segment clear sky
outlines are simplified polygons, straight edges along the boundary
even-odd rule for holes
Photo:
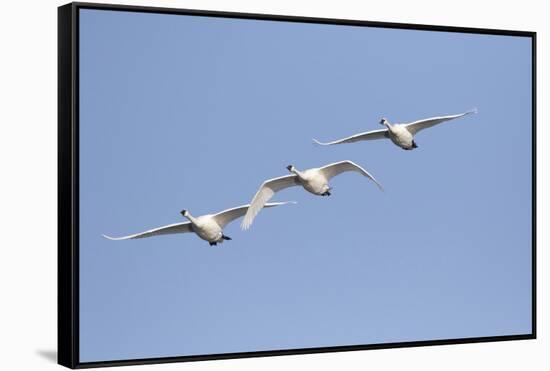
[[[531,46],[528,38],[153,14],[81,10],[80,41],[80,361],[110,360],[519,334],[531,333]],[[297,204],[262,211],[249,231],[241,232],[238,219],[224,230],[233,240],[213,248],[192,233],[125,241],[108,241],[101,234],[121,236],[184,220],[179,213],[184,208],[197,216],[248,203],[263,180],[286,174],[288,164],[304,169],[348,159],[365,167],[385,186],[385,192],[354,172],[332,179],[332,197],[318,197],[296,187],[278,193],[273,200],[296,200]],[[416,139],[419,149],[406,152],[386,140],[327,147],[314,146],[310,139],[330,140],[379,127],[382,115],[392,122],[405,122],[432,116],[458,113],[476,107],[479,113],[421,132]]]

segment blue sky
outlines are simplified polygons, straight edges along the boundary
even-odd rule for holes
[[[531,333],[531,53],[530,38],[466,34],[88,10],[80,12],[80,361],[110,360],[518,334]],[[347,159],[367,168],[385,187],[383,194],[368,180],[352,172],[333,179],[332,197],[317,197],[297,188],[281,191],[274,200],[296,200],[297,204],[262,211],[250,231],[240,232],[239,221],[229,225],[224,232],[234,239],[214,248],[191,233],[126,241],[106,241],[100,234],[124,235],[184,220],[178,212],[185,208],[197,216],[248,203],[263,180],[285,174],[288,163],[303,169]],[[384,140],[329,147],[314,146],[310,138],[329,140],[380,127],[377,123],[383,115],[393,123],[462,112],[477,106],[479,113],[421,132],[416,139],[419,149],[406,152]]]

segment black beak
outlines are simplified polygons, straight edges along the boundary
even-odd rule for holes
[[[292,165],[290,165],[285,168],[289,171],[291,171],[292,167]]]
[[[185,216],[186,210],[183,210],[180,212],[182,216]]]

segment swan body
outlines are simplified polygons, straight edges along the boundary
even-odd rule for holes
[[[296,175],[301,185],[309,192],[316,195],[328,195],[330,190],[327,177],[320,169],[310,169],[300,172],[295,168],[293,166],[289,166],[287,169]]]
[[[390,126],[388,123],[388,134],[389,138],[393,143],[402,148],[409,150],[417,147],[416,146],[412,133],[403,125],[396,125]]]
[[[120,237],[112,237],[105,235],[102,236],[111,240],[123,240],[144,238],[159,235],[183,233],[194,232],[197,236],[206,241],[213,247],[219,243],[223,243],[224,240],[232,240],[222,232],[225,226],[234,220],[244,215],[250,206],[248,204],[225,210],[215,214],[210,214],[197,217],[192,216],[187,210],[182,210],[181,213],[188,221],[180,223],[171,224],[131,235]],[[269,203],[264,207],[273,207],[295,202],[275,202]]]
[[[406,150],[411,150],[418,147],[414,140],[414,136],[420,131],[444,122],[468,115],[473,113],[477,113],[477,109],[474,109],[460,114],[435,117],[419,120],[413,122],[400,124],[392,124],[385,118],[381,119],[380,124],[386,127],[385,129],[369,131],[357,134],[330,142],[320,142],[315,139],[312,140],[319,145],[332,145],[346,143],[351,143],[361,141],[383,139],[390,139],[396,145]]]
[[[351,161],[347,160],[326,165],[322,167],[300,171],[292,165],[287,166],[287,170],[292,174],[267,180],[263,182],[253,199],[249,207],[241,224],[243,230],[249,229],[256,216],[260,211],[274,195],[277,191],[294,186],[301,186],[310,193],[320,196],[331,196],[330,192],[331,188],[329,184],[330,179],[343,172],[353,171],[361,174],[367,177],[371,180],[382,190],[382,185],[366,170]]]
[[[223,228],[216,220],[216,218],[211,215],[206,215],[195,218],[190,215],[188,211],[183,211],[182,215],[186,216],[190,220],[191,224],[191,229],[202,239],[211,243],[223,243],[224,239]]]

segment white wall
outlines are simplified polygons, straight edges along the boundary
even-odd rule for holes
[[[3,1],[0,15],[0,200],[0,368],[6,370],[40,370],[55,369],[56,329],[56,107],[56,7],[63,2],[49,0]],[[493,28],[533,30],[538,32],[539,100],[538,118],[539,200],[538,278],[539,288],[539,340],[460,345],[262,358],[148,366],[139,369],[215,370],[220,371],[238,368],[242,370],[316,369],[387,370],[400,368],[430,370],[497,369],[501,370],[542,369],[542,361],[550,346],[547,334],[550,327],[544,312],[548,310],[548,293],[541,290],[548,287],[549,275],[544,271],[548,264],[545,247],[548,243],[547,223],[548,199],[544,190],[548,188],[549,172],[546,163],[550,154],[543,141],[550,139],[545,123],[544,97],[550,83],[547,75],[550,27],[541,1],[490,1],[470,0],[450,1],[408,0],[362,1],[251,0],[151,1],[122,1],[129,4],[340,18]],[[504,180],[514,174],[511,168],[509,174],[502,174]],[[518,122],[518,130],[530,124]]]

